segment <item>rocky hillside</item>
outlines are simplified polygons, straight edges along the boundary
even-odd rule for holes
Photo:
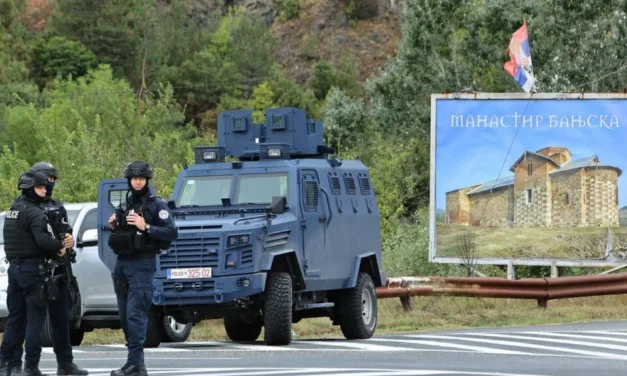
[[[328,60],[338,66],[343,56],[351,56],[356,59],[352,62],[359,71],[359,80],[363,81],[384,64],[388,56],[392,56],[400,35],[402,0],[188,0],[190,17],[199,20],[207,19],[214,12],[224,13],[232,6],[243,6],[248,11],[256,14],[263,18],[276,40],[276,55],[287,73],[301,84],[306,85],[311,78],[315,64],[321,60]],[[54,0],[27,0],[27,10],[22,19],[32,31],[42,30],[48,17],[54,8]],[[160,4],[169,4],[171,0],[155,0]]]
[[[343,54],[353,56],[359,72],[359,78],[362,82],[379,67],[383,65],[387,57],[393,54],[400,34],[399,6],[392,8],[390,0],[357,0],[362,3],[368,3],[359,11],[354,10],[339,0],[302,0],[302,5],[297,18],[283,22],[275,21],[272,26],[272,30],[278,42],[277,56],[291,76],[302,84],[311,76],[312,68],[318,59],[325,59],[338,64]]]
[[[359,71],[359,80],[363,81],[385,63],[386,58],[392,55],[400,36],[401,13],[402,7],[401,0],[193,0],[192,12],[197,15],[207,15],[216,10],[224,12],[231,6],[242,6],[263,18],[277,41],[276,50],[277,57],[289,75],[303,85],[311,78],[313,69],[318,60],[328,60],[338,65],[343,55],[355,57],[355,64]]]

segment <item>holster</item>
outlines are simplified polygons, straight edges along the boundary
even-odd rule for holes
[[[122,278],[118,276],[114,273],[112,276],[114,284],[114,290],[116,294],[121,295],[128,295],[129,286],[127,282]]]
[[[47,293],[46,288],[44,283],[36,285],[36,287],[23,293],[26,302],[32,302],[41,308],[46,308],[48,300],[47,299]]]
[[[59,292],[58,279],[56,278],[49,278],[47,282],[45,287],[47,300],[55,300],[58,296]]]

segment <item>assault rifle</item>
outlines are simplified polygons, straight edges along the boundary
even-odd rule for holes
[[[71,263],[76,263],[76,251],[72,248],[66,249],[66,253],[61,258],[64,262],[65,273],[64,276],[67,280],[70,292],[72,304],[72,309],[70,312],[70,318],[73,323],[80,317],[80,304],[80,292],[76,278],[73,273]],[[59,210],[46,212],[46,213],[53,231],[58,238],[62,241],[68,233],[71,235],[69,222],[68,224]],[[50,278],[54,279],[53,273],[58,263],[56,260],[51,263],[52,267]]]

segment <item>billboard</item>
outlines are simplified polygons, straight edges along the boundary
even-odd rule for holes
[[[465,263],[468,257],[473,257],[476,263],[504,265],[511,260],[527,265],[590,266],[618,265],[627,262],[627,185],[623,173],[627,168],[627,95],[613,94],[554,94],[483,93],[479,94],[432,94],[431,107],[431,175],[430,262]]]

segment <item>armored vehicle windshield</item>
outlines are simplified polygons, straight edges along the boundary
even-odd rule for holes
[[[209,176],[191,176],[184,179],[181,191],[176,200],[176,207],[203,206],[212,206],[223,205],[223,199],[230,199],[231,205],[252,204],[271,204],[273,196],[282,196],[288,198],[288,173],[255,173],[251,174]]]

